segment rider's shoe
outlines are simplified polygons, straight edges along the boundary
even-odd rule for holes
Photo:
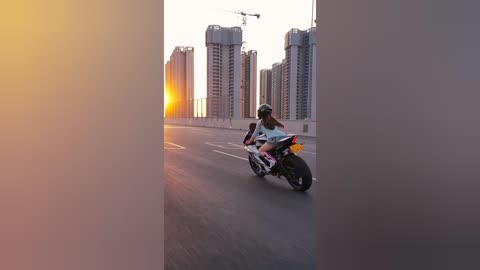
[[[268,153],[265,153],[265,157],[264,158],[269,162],[267,163],[270,169],[274,167],[272,166],[275,166],[276,162],[276,160],[273,156]]]
[[[256,158],[267,173],[270,172],[271,166],[270,168],[268,160],[265,157],[258,155],[255,156]]]

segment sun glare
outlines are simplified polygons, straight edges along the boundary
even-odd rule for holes
[[[166,88],[165,87],[164,98],[164,114],[165,116],[168,109],[169,111],[169,106],[170,108],[172,102],[172,98],[171,97],[168,89]]]
[[[170,101],[169,98],[169,96],[166,90],[164,93],[164,107],[166,108],[168,105]]]

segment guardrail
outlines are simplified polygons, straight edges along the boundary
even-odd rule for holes
[[[259,120],[253,118],[239,119],[203,118],[198,117],[193,118],[165,118],[164,121],[165,124],[174,125],[195,126],[202,127],[208,127],[228,129],[247,130],[250,123],[255,123]],[[316,121],[302,120],[287,120],[279,119],[280,122],[285,125],[285,130],[289,133],[294,133],[303,136],[312,137],[316,137],[316,127],[317,123]]]

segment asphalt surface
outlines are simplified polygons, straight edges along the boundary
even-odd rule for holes
[[[285,180],[270,176],[263,179],[255,176],[246,159],[248,155],[241,144],[246,131],[195,127],[165,126],[165,257],[167,270],[214,269],[253,269],[298,270],[315,268],[315,258],[314,202],[316,179],[308,192],[304,193],[294,191]],[[299,154],[307,161],[315,177],[315,144],[313,138],[300,138],[298,142],[303,142],[305,151]]]

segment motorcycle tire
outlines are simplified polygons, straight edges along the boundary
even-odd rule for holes
[[[300,157],[296,155],[287,156],[283,162],[283,166],[287,171],[290,174],[286,176],[289,183],[293,188],[294,190],[304,192],[310,188],[312,184],[312,175],[310,169],[304,160]]]
[[[257,176],[262,178],[266,175],[263,171],[259,166],[258,164],[257,164],[253,161],[251,156],[249,156],[249,163],[253,171]]]

